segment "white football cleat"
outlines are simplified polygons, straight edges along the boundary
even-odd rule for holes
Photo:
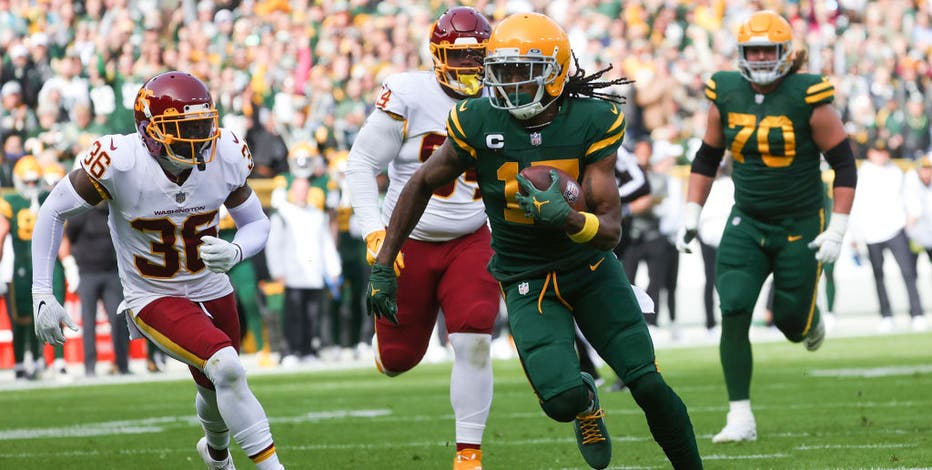
[[[757,439],[756,428],[756,423],[753,415],[750,410],[738,410],[736,411],[729,411],[726,422],[726,426],[717,434],[712,439],[713,443],[721,443],[747,441],[754,441]]]
[[[807,350],[811,351],[815,351],[820,348],[824,340],[826,332],[824,319],[820,317],[819,321],[811,330],[804,340],[804,343]]]
[[[197,451],[209,470],[236,470],[231,456],[228,451],[226,459],[219,461],[214,460],[210,455],[207,444],[206,437],[202,437],[198,442],[196,446]]]
[[[926,319],[925,315],[921,315],[912,317],[911,322],[911,328],[913,332],[924,332],[928,330],[928,323]]]

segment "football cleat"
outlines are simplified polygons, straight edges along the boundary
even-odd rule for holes
[[[820,317],[819,322],[813,327],[804,340],[804,343],[807,350],[811,351],[815,351],[820,348],[824,340],[826,332],[824,320]]]
[[[456,453],[453,465],[453,470],[482,470],[482,465],[481,461],[482,455],[482,450],[471,448],[466,448]]]
[[[574,428],[580,452],[589,466],[595,469],[605,469],[611,462],[611,441],[604,420],[605,413],[599,404],[597,389],[593,377],[585,372],[581,372],[584,383],[593,394],[592,410],[580,413],[574,421]]]
[[[756,428],[756,423],[752,412],[749,410],[741,410],[729,411],[726,421],[726,426],[717,434],[712,439],[713,443],[721,443],[747,441],[754,441],[757,439]]]
[[[236,470],[231,456],[228,451],[226,458],[221,461],[217,461],[212,458],[209,452],[206,437],[202,437],[197,443],[196,448],[198,453],[209,470]]]

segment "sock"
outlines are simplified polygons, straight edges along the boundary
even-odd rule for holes
[[[746,399],[744,400],[737,400],[729,402],[729,412],[733,412],[750,413],[751,409],[750,400]]]
[[[748,334],[751,321],[751,314],[727,315],[723,314],[720,344],[720,357],[729,399],[733,401],[749,399],[749,394],[752,371],[752,351]]]
[[[230,440],[230,432],[220,413],[216,399],[216,395],[214,391],[197,385],[197,392],[195,400],[196,411],[206,438],[208,446],[216,450],[228,449]]]
[[[455,418],[457,450],[468,447],[477,448],[481,445],[483,434],[489,414],[493,392],[493,377],[490,353],[491,335],[475,333],[451,333],[448,338],[453,347],[455,354],[450,383],[450,398]]]
[[[644,412],[654,439],[661,447],[674,468],[679,469],[702,469],[702,464],[692,425],[685,405],[680,398],[665,382],[658,372],[651,372],[636,379],[628,385],[635,400]]]

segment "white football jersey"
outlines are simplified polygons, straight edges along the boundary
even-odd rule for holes
[[[199,256],[200,237],[204,235],[216,236],[220,208],[231,192],[244,185],[253,165],[251,154],[244,140],[222,128],[214,158],[202,170],[194,169],[184,183],[180,186],[170,180],[147,150],[138,134],[107,135],[96,140],[80,163],[108,200],[110,211],[108,223],[117,255],[119,271],[123,286],[126,306],[136,313],[153,300],[165,296],[184,297],[197,302],[219,298],[233,291],[227,275],[209,271]]]
[[[387,156],[388,149],[367,149],[366,154],[377,156],[376,161],[370,163],[380,171],[387,166],[390,183],[382,207],[382,226],[387,225],[400,193],[411,176],[430,155],[446,138],[446,122],[450,109],[458,101],[445,94],[431,70],[391,74],[385,81],[376,103],[376,107],[403,121],[404,125],[401,147]],[[436,190],[428,204],[424,213],[409,237],[425,241],[446,241],[474,232],[487,222],[484,208],[473,172],[469,170],[458,177],[455,181]]]

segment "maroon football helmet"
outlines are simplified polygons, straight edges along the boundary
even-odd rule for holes
[[[209,90],[203,82],[189,73],[177,71],[171,71],[158,74],[148,79],[139,90],[134,104],[136,128],[151,155],[157,158],[168,158],[174,162],[189,166],[196,166],[212,161],[217,149],[213,144],[219,136],[218,112],[214,106]],[[209,148],[209,153],[205,159],[204,153]]]
[[[435,74],[440,84],[460,96],[475,96],[481,91],[483,66],[482,61],[485,55],[487,42],[491,34],[492,29],[487,19],[476,10],[470,7],[456,7],[447,10],[439,17],[432,27],[430,36],[429,47],[433,60]]]

